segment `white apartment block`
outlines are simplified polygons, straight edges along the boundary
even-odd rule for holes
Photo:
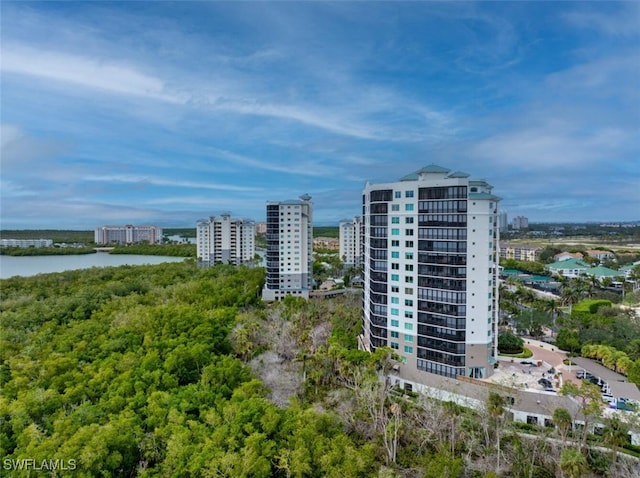
[[[32,247],[36,248],[45,247],[53,247],[53,240],[49,239],[0,239],[0,247],[9,247],[28,248]]]
[[[403,368],[418,375],[427,372],[451,377],[462,376],[481,378],[491,376],[497,354],[498,292],[498,254],[499,226],[497,222],[498,197],[493,195],[492,186],[483,180],[470,179],[468,174],[430,165],[395,182],[376,184],[367,183],[363,192],[363,275],[364,279],[362,348],[370,351],[383,346],[392,347],[402,358]]]
[[[253,260],[255,253],[255,222],[250,220],[232,218],[230,214],[223,214],[218,217],[213,216],[206,219],[197,220],[196,230],[197,258],[201,263],[210,265],[219,264],[228,264],[239,265]]]
[[[103,226],[95,229],[94,238],[94,242],[99,245],[120,244],[128,244],[141,243],[145,242],[151,244],[161,244],[163,236],[163,231],[161,227],[143,225],[139,226],[129,225],[124,225],[120,226]]]
[[[357,216],[352,219],[340,221],[339,226],[339,252],[341,260],[348,266],[358,267],[362,264],[361,253],[361,235],[362,221],[361,217]]]
[[[537,261],[539,258],[543,248],[538,246],[518,244],[502,243],[500,246],[500,257],[504,259],[514,259],[520,261]]]
[[[279,300],[288,295],[308,298],[313,285],[312,281],[313,251],[313,230],[311,197],[307,195],[302,195],[299,200],[291,200],[280,202],[268,202],[266,207],[267,223],[267,242],[266,259],[267,269],[266,282],[262,294],[263,300]]]

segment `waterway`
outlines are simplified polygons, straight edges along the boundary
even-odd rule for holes
[[[0,280],[16,276],[28,277],[43,273],[61,272],[70,270],[85,269],[95,267],[109,267],[109,266],[158,264],[168,262],[180,262],[186,259],[182,257],[170,257],[166,256],[109,254],[104,252],[99,252],[94,254],[49,256],[12,256],[0,255]]]

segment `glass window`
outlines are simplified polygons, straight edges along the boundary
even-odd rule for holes
[[[392,286],[391,288],[391,292],[394,293],[398,293],[399,291],[399,286]]]
[[[404,329],[407,330],[413,330],[413,324],[409,323],[404,323]]]
[[[395,327],[399,327],[399,321],[394,319],[390,320],[391,326]]]
[[[405,241],[405,247],[414,247],[414,245],[413,241]]]
[[[406,289],[405,287],[405,294],[410,295],[412,295],[414,291],[413,292],[413,288],[411,288],[407,287]]]
[[[405,252],[405,259],[412,260],[414,256],[415,255],[411,252],[407,252],[406,254]]]
[[[404,334],[404,340],[409,343],[413,342],[413,336],[408,334]],[[396,334],[398,333],[397,331]]]
[[[413,318],[413,312],[411,311],[405,311],[404,313],[404,317],[407,318]]]
[[[401,191],[395,191],[394,193],[394,197],[397,198],[401,198]]]
[[[395,228],[393,229],[392,230],[392,235],[395,236],[399,235],[399,229]]]
[[[397,297],[392,297],[391,299],[391,303],[394,304],[399,304],[399,298]]]
[[[392,211],[399,211],[400,209],[400,205],[396,204],[392,204]]]
[[[399,275],[397,274],[392,274],[391,276],[391,280],[394,281],[399,281]]]
[[[394,349],[398,349],[399,347],[398,343],[394,342],[391,342],[391,348]]]
[[[405,197],[409,198],[413,198],[414,196],[414,191],[412,190],[410,191],[406,191],[405,193]]]
[[[399,224],[400,222],[400,218],[398,217],[392,217],[392,224]]]
[[[399,242],[401,241],[397,240],[392,240],[391,243],[392,247],[399,247]]]
[[[409,307],[413,306],[413,300],[411,299],[405,299],[405,306],[409,306]]]
[[[401,254],[397,251],[393,251],[392,253],[391,251],[391,257],[394,258],[399,258],[399,254]]]
[[[399,338],[399,332],[395,331],[391,331],[391,333],[390,333],[392,338]]]
[[[411,346],[404,346],[404,352],[408,354],[412,354],[413,352],[413,347]]]
[[[414,229],[407,229],[406,228],[405,233],[408,236],[412,236],[414,231],[412,230]]]
[[[405,219],[405,223],[408,224],[413,224],[414,222],[414,218],[412,217],[406,217]]]
[[[391,315],[397,315],[395,316],[399,315],[399,309],[395,308],[391,308]]]
[[[405,211],[413,211],[414,209],[414,205],[412,204],[406,204],[405,207]]]

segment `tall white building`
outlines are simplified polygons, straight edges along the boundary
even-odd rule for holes
[[[528,218],[524,216],[517,216],[513,218],[512,222],[512,226],[513,230],[517,230],[526,229],[529,227],[528,220]]]
[[[139,226],[129,225],[118,225],[114,226],[102,226],[95,229],[94,236],[94,242],[101,245],[116,244],[132,244],[145,242],[151,244],[158,244],[162,242],[163,235],[163,231],[161,227],[143,225]]]
[[[498,240],[497,208],[499,199],[493,195],[491,186],[483,180],[470,179],[468,174],[430,165],[395,182],[376,184],[367,183],[363,192],[363,257],[364,261],[363,332],[360,345],[371,351],[378,347],[390,346],[403,358],[403,369],[423,383],[428,378],[421,373],[426,372],[453,377],[459,376],[486,377],[492,374],[497,353],[498,273]]]
[[[499,230],[501,233],[505,232],[504,233],[508,232],[508,215],[507,211],[503,210],[500,210],[498,216]]]
[[[312,287],[313,239],[312,204],[310,195],[302,195],[299,200],[291,200],[280,202],[268,202],[266,207],[267,221],[267,245],[266,258],[267,270],[266,281],[262,295],[264,300],[279,300],[288,295],[308,298]]]
[[[255,253],[255,222],[250,220],[232,218],[230,214],[223,214],[218,217],[213,216],[206,219],[198,220],[196,225],[197,239],[197,259],[203,263],[212,265],[220,263],[238,265],[253,260]]]
[[[358,267],[362,264],[361,255],[361,233],[362,221],[361,217],[357,216],[352,219],[340,221],[339,226],[339,252],[341,260],[343,261],[345,265]]]

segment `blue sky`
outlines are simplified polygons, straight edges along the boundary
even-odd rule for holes
[[[266,201],[293,199],[307,192],[313,197],[316,224],[331,224],[359,213],[364,182],[395,180],[432,162],[491,182],[509,216],[524,215],[534,222],[640,221],[640,3],[636,2],[152,2],[5,2],[1,3],[1,228],[91,229],[101,224],[154,224],[166,227],[191,227],[200,218],[227,211],[236,216],[264,221]]]

